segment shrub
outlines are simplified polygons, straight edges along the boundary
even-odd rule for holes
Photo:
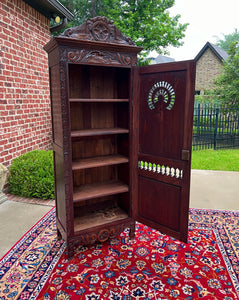
[[[8,182],[9,183],[10,191],[13,194],[30,198],[54,199],[54,178],[53,155],[53,151],[38,150],[34,150],[24,154],[13,160],[12,164],[11,164]]]

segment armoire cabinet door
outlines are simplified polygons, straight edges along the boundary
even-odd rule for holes
[[[138,153],[134,163],[134,178],[135,182],[134,184],[133,213],[136,220],[187,243],[189,201],[192,134],[194,99],[195,65],[193,61],[183,61],[157,65],[135,68],[134,73],[134,123],[137,123],[134,135],[137,146],[136,152]]]

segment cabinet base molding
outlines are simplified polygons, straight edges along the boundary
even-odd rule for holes
[[[98,226],[94,228],[90,229],[87,229],[83,231],[80,231],[79,234],[75,234],[74,237],[70,237],[69,239],[66,239],[67,243],[67,253],[69,258],[70,258],[75,254],[77,253],[76,247],[87,245],[91,245],[97,243],[102,243],[107,241],[108,240],[115,238],[122,232],[126,229],[129,229],[129,239],[133,239],[135,235],[135,221],[130,218],[126,219],[123,219],[123,220],[107,224],[107,226]]]

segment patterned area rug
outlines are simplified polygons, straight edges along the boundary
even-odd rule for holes
[[[239,298],[239,212],[191,209],[190,212],[189,243],[185,244],[138,223],[135,240],[129,241],[127,232],[123,232],[118,238],[105,243],[87,247],[80,246],[76,249],[74,258],[69,261],[64,251],[65,247],[64,242],[56,240],[55,215],[55,210],[53,209],[34,226],[0,261],[0,300],[11,299],[59,299],[63,300],[76,299],[96,300],[105,299],[115,300],[178,299],[222,299],[227,300]]]

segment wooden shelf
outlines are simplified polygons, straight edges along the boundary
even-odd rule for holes
[[[130,160],[126,157],[121,155],[111,155],[107,156],[103,156],[95,157],[84,159],[82,159],[75,161],[72,162],[72,170],[78,170],[90,168],[106,166],[110,165],[114,165],[119,164],[126,163]]]
[[[129,102],[129,99],[115,99],[111,98],[111,99],[106,98],[102,99],[94,98],[95,99],[87,98],[70,98],[69,101],[73,103],[74,102],[81,102],[85,103],[84,102],[88,103],[93,102],[101,102],[99,103],[104,102]]]
[[[93,136],[106,135],[122,134],[129,133],[129,130],[124,128],[104,128],[102,129],[93,129],[79,130],[75,130],[71,132],[71,136],[72,138]]]
[[[97,210],[90,213],[83,215],[85,216],[75,218],[74,221],[74,229],[75,233],[79,231],[84,230],[98,226],[115,222],[129,218],[129,217],[121,208],[117,207],[112,207],[114,208],[110,208],[102,210]]]
[[[129,186],[119,181],[111,181],[109,182],[101,183],[86,185],[84,185],[74,189],[73,198],[73,202],[78,202],[86,200],[95,198],[108,196],[116,194],[128,192],[129,190]]]

